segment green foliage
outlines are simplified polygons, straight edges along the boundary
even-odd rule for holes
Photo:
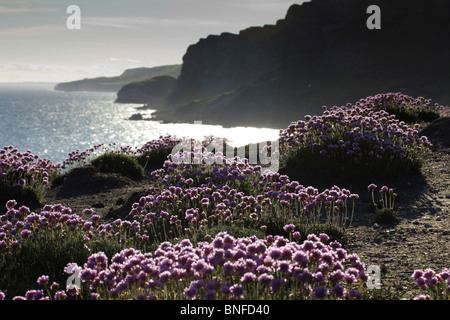
[[[139,156],[138,156],[137,160],[140,165],[146,170],[148,169],[151,170],[157,168],[161,168],[166,160],[171,151],[170,150],[162,149],[158,149],[156,150],[146,151],[146,152]]]
[[[395,223],[399,221],[398,212],[399,209],[395,207],[395,202],[397,195],[392,188],[388,188],[387,186],[383,186],[379,191],[380,197],[378,201],[375,200],[374,190],[376,189],[376,185],[372,184],[369,186],[369,190],[371,190],[372,196],[372,205],[376,214],[375,220],[380,223]]]
[[[376,218],[375,220],[380,223],[394,223],[399,221],[398,212],[398,210],[395,210],[391,208],[382,208],[380,209],[378,208],[374,211],[376,211]]]
[[[440,116],[437,110],[424,108],[418,109],[408,109],[400,108],[396,106],[386,109],[387,112],[396,116],[396,118],[407,123],[430,122],[439,118]]]
[[[375,141],[365,140],[362,139],[357,142],[359,156],[355,159],[355,153],[347,148],[335,147],[339,145],[339,141],[346,141],[350,144],[356,143],[353,139],[349,139],[345,134],[346,129],[337,125],[335,134],[331,135],[328,139],[321,141],[317,139],[317,146],[311,146],[307,145],[296,148],[287,149],[282,152],[280,164],[281,170],[300,178],[309,178],[316,179],[321,177],[325,177],[329,180],[336,179],[342,179],[351,181],[372,180],[376,178],[395,180],[404,175],[415,174],[419,173],[423,165],[423,159],[420,152],[413,150],[406,156],[398,152],[394,149],[385,149],[380,157],[376,158],[372,151],[379,146]]]
[[[94,159],[91,164],[95,167],[99,169],[100,172],[109,173],[116,173],[130,178],[134,180],[141,180],[144,176],[144,171],[142,166],[138,162],[136,158],[122,153],[106,153]]]
[[[27,185],[21,186],[17,184],[8,183],[7,181],[0,181],[0,203],[3,205],[7,201],[11,199],[15,199],[20,205],[33,206],[38,205],[43,199],[45,194],[46,188],[44,185],[38,184]]]
[[[62,185],[67,177],[70,171],[69,169],[69,171],[62,173],[55,174],[50,177],[50,182],[52,187],[57,187]]]
[[[391,285],[384,285],[379,289],[367,289],[363,290],[363,294],[362,299],[365,300],[401,300],[405,299],[405,292],[398,290],[393,286]]]
[[[64,286],[69,275],[63,271],[68,262],[75,262],[82,266],[92,252],[102,251],[111,256],[120,251],[123,247],[116,241],[112,241],[106,238],[91,239],[89,242],[89,249],[85,247],[86,241],[82,232],[77,231],[66,233],[59,230],[49,230],[44,232],[40,232],[35,236],[25,240],[14,250],[7,254],[0,257],[0,288],[7,292],[8,296],[22,295],[29,289],[34,287],[38,288],[36,282],[37,278],[44,273],[49,276],[52,280]]]

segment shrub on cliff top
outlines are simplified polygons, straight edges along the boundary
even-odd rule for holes
[[[59,166],[53,163],[49,160],[40,158],[39,156],[35,155],[29,150],[22,152],[12,146],[5,146],[0,151],[0,201],[5,202],[13,197],[20,203],[28,205],[39,203],[42,199],[45,192],[48,186],[50,176],[54,175],[59,170]]]
[[[325,172],[335,175],[359,178],[364,177],[394,177],[401,173],[417,172],[421,167],[423,154],[429,151],[431,144],[426,137],[419,135],[420,124],[409,125],[384,110],[377,110],[372,103],[359,103],[354,106],[349,105],[340,107],[325,108],[322,116],[306,116],[304,121],[293,122],[288,128],[280,132],[280,143],[283,153],[286,167],[311,170],[318,169],[322,174]]]
[[[134,180],[141,180],[144,176],[144,172],[143,168],[134,157],[121,153],[106,153],[94,159],[91,164],[96,167],[102,172],[107,173],[117,173],[130,178]]]
[[[447,108],[437,103],[433,104],[431,99],[426,99],[423,97],[419,97],[415,98],[401,93],[386,93],[384,94],[380,94],[362,99],[356,103],[357,106],[361,105],[369,107],[375,110],[384,110],[396,116],[396,118],[407,123],[426,122],[430,122],[440,117]]]

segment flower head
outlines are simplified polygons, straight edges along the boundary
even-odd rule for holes
[[[325,287],[323,286],[319,286],[314,288],[314,295],[315,299],[323,299],[327,297],[329,293],[329,290]]]
[[[295,225],[291,224],[287,224],[289,225],[285,225],[283,228],[284,231],[288,233],[290,233],[294,231],[295,227]]]
[[[244,287],[241,285],[237,285],[237,284],[230,287],[230,291],[234,296],[236,299],[240,299],[244,297],[245,295]]]
[[[40,276],[37,280],[37,284],[43,286],[47,285],[47,284],[49,281],[49,276],[44,275]]]

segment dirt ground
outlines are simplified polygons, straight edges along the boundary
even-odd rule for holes
[[[372,211],[359,211],[352,226],[348,231],[345,247],[349,252],[357,253],[367,265],[376,265],[381,268],[382,276],[382,285],[392,287],[400,298],[410,299],[420,293],[411,277],[413,270],[431,268],[437,272],[450,267],[450,148],[433,151],[428,157],[423,169],[424,185],[414,187],[414,182],[405,181],[406,185],[410,185],[409,193],[397,202],[399,206],[399,222],[385,225],[377,225],[371,221]]]
[[[450,118],[438,120],[425,128],[422,133],[428,136],[434,145],[432,152],[427,156],[421,176],[407,177],[393,186],[399,195],[395,203],[399,206],[399,223],[375,224],[373,211],[369,207],[370,193],[367,189],[368,182],[361,182],[365,190],[360,190],[360,198],[352,225],[349,229],[343,242],[344,248],[350,253],[357,253],[367,266],[374,265],[380,267],[382,273],[381,280],[382,288],[391,290],[393,299],[409,299],[421,293],[416,287],[411,276],[415,269],[431,268],[438,272],[450,265]],[[79,213],[86,208],[93,208],[97,214],[110,219],[123,218],[130,210],[132,204],[138,201],[140,197],[146,195],[151,180],[134,181],[115,174],[101,174],[90,168],[81,168],[71,172],[63,183],[49,190],[43,203],[49,204],[60,203],[71,208],[74,213]],[[350,189],[353,193],[352,186],[342,186],[337,183],[332,183]]]

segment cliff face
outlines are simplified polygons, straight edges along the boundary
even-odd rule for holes
[[[174,88],[176,82],[176,78],[169,76],[158,76],[147,80],[136,82],[131,83],[124,86],[119,90],[117,94],[117,98],[116,102],[121,103],[143,103],[151,105],[160,102],[164,98],[171,93]]]
[[[173,91],[166,99],[164,108],[155,114],[160,120],[192,122],[196,120],[228,126],[240,125],[282,128],[307,114],[320,112],[323,105],[345,104],[373,94],[391,91],[397,91],[416,96],[425,96],[443,104],[450,104],[450,41],[450,28],[447,21],[450,10],[450,2],[443,0],[381,0],[375,1],[347,0],[314,0],[300,5],[292,5],[287,12],[286,17],[275,24],[261,27],[252,27],[235,34],[224,33],[218,36],[210,36],[189,47],[184,55],[181,73]],[[369,5],[378,5],[381,10],[381,30],[369,30],[365,24],[370,15],[366,11]]]

